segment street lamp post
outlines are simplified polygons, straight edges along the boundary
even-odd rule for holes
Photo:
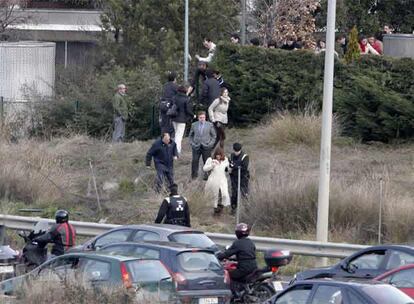
[[[242,8],[241,25],[241,44],[244,45],[245,45],[246,41],[246,5],[246,1],[248,0],[242,0]]]
[[[333,87],[334,69],[335,24],[336,4],[336,0],[328,0],[327,30],[326,37],[325,67],[324,72],[323,110],[322,117],[321,145],[320,158],[320,175],[318,197],[317,228],[317,241],[324,242],[328,242],[329,208],[329,197],[330,175],[331,142],[332,126]],[[324,259],[320,264],[326,264],[328,260]]]
[[[185,20],[184,39],[184,82],[186,83],[188,82],[189,64],[189,15],[189,0],[185,0]]]

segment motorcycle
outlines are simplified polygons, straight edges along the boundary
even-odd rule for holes
[[[18,264],[16,265],[15,274],[20,275],[29,272],[43,263],[47,260],[47,243],[40,243],[33,240],[38,237],[46,233],[48,229],[48,221],[44,220],[39,220],[41,221],[37,222],[32,231],[28,234],[22,230],[18,234],[25,242],[25,244],[20,255],[18,259]]]
[[[239,282],[232,281],[231,284],[233,295],[231,303],[259,303],[268,299],[280,292],[285,288],[285,284],[278,275],[279,268],[289,264],[293,257],[290,251],[280,250],[269,250],[264,253],[264,256],[266,267],[257,270],[246,277],[243,281]],[[224,268],[228,273],[237,268],[237,262],[230,260],[224,261]]]

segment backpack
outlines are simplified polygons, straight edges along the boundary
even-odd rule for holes
[[[178,110],[177,106],[174,101],[172,105],[169,109],[168,109],[166,114],[168,115],[166,116],[173,117],[177,116],[178,112]]]

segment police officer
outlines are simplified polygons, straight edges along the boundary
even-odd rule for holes
[[[248,170],[249,162],[249,156],[242,151],[242,145],[239,143],[233,143],[233,152],[230,157],[230,166],[231,172],[230,170],[231,188],[231,205],[233,213],[237,209],[238,184],[238,180],[239,166],[240,168],[240,189],[242,197],[246,198],[248,194],[249,182],[250,175]]]
[[[228,249],[223,252],[217,253],[217,258],[220,260],[231,257],[231,256],[235,255],[238,263],[236,269],[229,272],[231,279],[235,281],[242,281],[248,275],[252,273],[257,269],[256,254],[256,248],[253,242],[248,238],[250,231],[250,229],[248,225],[244,223],[240,223],[236,225],[235,232],[237,239]]]
[[[178,187],[175,183],[170,186],[170,196],[165,198],[162,203],[159,210],[155,223],[161,223],[165,216],[164,223],[184,226],[190,227],[190,213],[188,204],[186,198],[178,194]]]
[[[74,227],[69,222],[69,215],[68,211],[64,210],[58,210],[55,214],[56,225],[54,224],[47,233],[37,237],[34,241],[38,242],[49,243],[54,243],[51,252],[52,256],[57,256],[62,255],[69,249],[75,245],[76,237],[76,231]]]

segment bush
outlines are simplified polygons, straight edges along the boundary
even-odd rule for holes
[[[272,112],[279,111],[291,110],[300,112],[307,109],[313,109],[317,111],[321,109],[323,90],[323,56],[317,55],[310,51],[289,51],[259,48],[251,46],[245,47],[234,45],[220,44],[214,63],[224,76],[225,80],[231,85],[231,95],[233,103],[230,108],[231,121],[237,124],[245,125],[258,122],[266,115]],[[334,110],[340,119],[344,134],[355,137],[364,141],[377,140],[387,142],[397,138],[410,138],[414,137],[414,60],[410,59],[394,59],[376,56],[365,56],[350,65],[336,59],[335,65]]]
[[[127,124],[126,135],[128,139],[146,139],[152,137],[155,132],[155,109],[161,89],[160,79],[152,69],[150,63],[145,67],[132,71],[117,67],[108,72],[100,72],[90,67],[77,67],[67,70],[59,71],[56,83],[56,97],[51,100],[37,102],[34,111],[36,126],[32,131],[34,135],[48,137],[72,134],[84,134],[98,137],[111,138],[113,115],[112,101],[118,84],[125,83],[128,87],[128,98],[130,102],[130,114]]]

